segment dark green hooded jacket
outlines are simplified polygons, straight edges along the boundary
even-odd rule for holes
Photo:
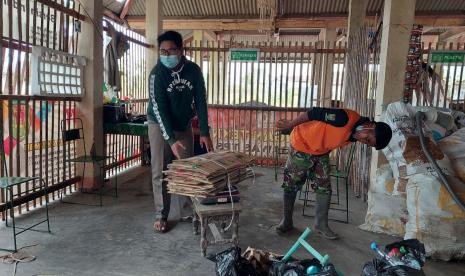
[[[182,65],[176,72],[170,69],[158,62],[149,75],[149,101],[147,111],[148,121],[159,123],[163,137],[171,145],[176,142],[174,131],[186,131],[190,126],[190,120],[194,117],[194,113],[192,109],[192,103],[195,102],[196,112],[199,119],[200,133],[201,136],[208,136],[209,134],[205,84],[202,73],[198,65],[188,60],[183,56],[180,61]]]

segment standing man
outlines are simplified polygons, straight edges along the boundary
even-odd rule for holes
[[[191,157],[193,153],[193,138],[191,126],[191,120],[194,116],[191,106],[194,101],[199,120],[200,134],[200,144],[209,151],[213,149],[208,126],[208,118],[206,98],[206,93],[203,76],[199,66],[192,62],[187,60],[183,54],[183,43],[182,36],[176,31],[167,31],[157,38],[160,58],[149,76],[149,100],[147,112],[149,137],[151,153],[152,182],[156,212],[156,219],[153,227],[155,231],[162,233],[167,232],[167,221],[170,209],[171,196],[167,191],[166,183],[162,181],[163,177],[162,171],[166,169],[168,164],[175,158],[180,159]],[[181,218],[192,215],[191,203],[188,197],[179,197]]]
[[[361,116],[356,112],[349,109],[336,109],[315,107],[306,112],[302,113],[292,121],[280,120],[276,126],[278,131],[288,131],[292,130],[290,140],[290,151],[284,171],[284,181],[282,186],[284,190],[283,205],[283,218],[276,228],[278,235],[290,231],[293,227],[292,215],[297,192],[305,183],[307,178],[312,181],[311,185],[316,194],[315,230],[324,237],[328,239],[337,239],[338,235],[331,230],[328,225],[328,214],[332,193],[329,175],[330,170],[329,153],[333,150],[357,141],[368,145],[380,150],[387,146],[392,136],[392,132],[389,126],[383,122],[376,122]]]

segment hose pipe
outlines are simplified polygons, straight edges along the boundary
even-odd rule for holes
[[[447,180],[446,176],[438,165],[436,161],[431,153],[427,147],[425,141],[425,137],[422,128],[422,121],[424,120],[425,116],[424,112],[418,111],[415,116],[416,120],[416,124],[418,129],[418,133],[420,138],[420,143],[423,151],[428,160],[438,174],[442,182],[446,189],[453,199],[457,205],[461,207],[465,212],[465,205],[453,190],[450,185],[448,180]]]

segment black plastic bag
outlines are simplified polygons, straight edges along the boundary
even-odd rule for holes
[[[219,276],[259,276],[253,267],[245,258],[241,257],[241,249],[238,247],[232,247],[228,249],[217,254],[209,259],[215,262],[216,266],[216,274]]]
[[[286,263],[279,261],[274,261],[270,267],[269,276],[305,276],[306,274],[306,268],[298,261],[290,261]]]
[[[422,269],[418,270],[405,265],[392,266],[386,261],[380,258],[376,258],[371,261],[366,263],[363,267],[361,276],[421,276],[425,275]],[[417,260],[421,267],[425,264],[425,249],[422,243],[415,239],[411,239],[390,244],[385,246],[385,252],[390,252],[394,248],[405,247],[414,257]]]
[[[377,259],[373,259],[372,261],[365,263],[361,276],[423,276],[425,275],[423,271],[414,269],[407,266],[391,266],[383,260]]]
[[[307,276],[306,272],[307,268],[311,266],[315,266],[321,269],[319,273],[312,275],[319,276],[338,276],[335,267],[331,264],[326,265],[323,269],[322,267],[317,259],[310,260],[303,260],[301,261],[291,260],[286,263],[284,263],[278,260],[273,262],[272,267],[271,265],[269,276]]]
[[[424,246],[419,240],[415,239],[407,239],[409,240],[405,240],[398,242],[393,243],[385,246],[385,251],[387,252],[391,251],[391,249],[395,248],[406,247],[410,253],[412,253],[417,261],[419,262],[421,267],[423,267],[425,263],[426,259],[426,255]]]

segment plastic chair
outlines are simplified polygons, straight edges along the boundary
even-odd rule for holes
[[[4,190],[6,195],[6,199],[5,206],[6,204],[5,219],[5,225],[9,228],[8,221],[8,210],[10,210],[12,221],[12,225],[14,246],[14,250],[8,249],[0,248],[1,251],[13,252],[17,252],[17,241],[16,237],[24,232],[31,230],[37,226],[43,223],[47,222],[47,229],[50,234],[50,228],[49,217],[48,204],[47,185],[45,181],[41,178],[37,177],[24,177],[8,176],[8,171],[6,163],[3,139],[3,137],[0,137],[0,148],[1,154],[0,156],[5,176],[0,177],[0,190]],[[45,205],[46,217],[45,219],[30,226],[26,228],[20,227],[17,226],[15,221],[14,202],[14,188],[24,183],[30,182],[39,180],[40,185],[38,190],[43,191],[43,195],[45,199]],[[32,188],[34,189],[27,189],[22,192],[16,192],[16,197],[23,195],[35,190],[37,187]],[[21,231],[17,232],[16,229],[21,229]],[[3,134],[3,129],[0,127],[0,128]]]
[[[86,163],[96,164],[99,168],[102,179],[101,179],[98,193],[100,201],[98,206],[103,206],[103,196],[104,170],[104,162],[108,159],[113,159],[114,162],[116,162],[115,158],[111,156],[100,155],[96,155],[92,147],[90,155],[87,155],[87,151],[86,147],[84,134],[83,123],[80,118],[73,118],[69,119],[65,119],[61,121],[61,126],[62,137],[63,143],[74,143],[75,147],[77,142],[82,145],[84,151],[84,155],[67,159],[64,161],[71,163],[83,163],[81,185],[80,189],[82,193],[95,194],[91,192],[84,192],[83,190],[85,171],[86,167]],[[61,201],[65,203],[88,205],[91,204],[87,204],[72,202],[67,202],[63,201],[63,191],[60,194]],[[115,174],[115,197],[119,196],[118,195],[117,177]],[[74,122],[73,128],[67,129],[67,125],[71,125],[70,122]]]
[[[339,169],[339,159],[343,156],[341,153],[341,149],[338,149],[336,164],[331,164],[330,173],[330,178],[332,177],[336,179],[336,192],[332,195],[338,199],[336,203],[331,202],[331,205],[340,205],[340,198],[339,179],[345,180],[345,204],[344,208],[340,208],[330,207],[331,210],[341,211],[346,213],[346,220],[332,219],[330,220],[347,223],[349,222],[348,196],[350,171],[352,163],[355,153],[355,142],[350,147],[346,162],[344,162],[344,167]],[[302,216],[312,216],[305,214],[306,207],[310,206],[309,202],[314,202],[314,200],[309,198],[308,193],[314,193],[310,186],[309,180],[308,180],[300,194],[304,194],[304,198],[298,198],[304,202],[302,212]]]

